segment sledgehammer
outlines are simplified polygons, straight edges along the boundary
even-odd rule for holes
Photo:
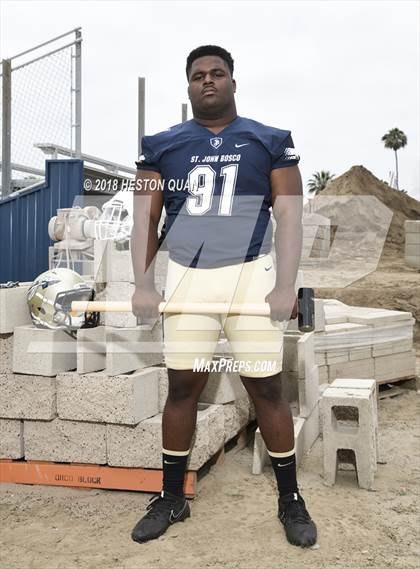
[[[243,315],[270,316],[270,308],[268,303],[246,303],[240,304],[218,303],[195,303],[183,302],[183,303],[167,301],[168,302],[161,302],[158,306],[159,313],[169,314],[173,313],[204,314],[220,314]],[[311,332],[314,328],[314,292],[312,288],[299,288],[298,293],[298,327],[301,332]],[[71,313],[90,312],[132,312],[132,306],[131,301],[73,301],[71,304]]]

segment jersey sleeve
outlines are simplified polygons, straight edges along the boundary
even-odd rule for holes
[[[142,149],[142,153],[139,157],[137,161],[135,161],[137,169],[149,170],[157,172],[160,172],[160,153],[156,151],[155,145],[152,142],[150,136],[143,136],[141,145]]]
[[[292,137],[289,131],[285,138],[282,136],[280,140],[275,138],[272,146],[271,155],[272,162],[271,169],[283,168],[284,167],[294,166],[298,164],[300,160],[300,157],[297,153],[295,149]]]

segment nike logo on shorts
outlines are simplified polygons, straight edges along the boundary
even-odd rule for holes
[[[267,268],[265,266],[265,271],[268,271],[273,267],[271,266]]]

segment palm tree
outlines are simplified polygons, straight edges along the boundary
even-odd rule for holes
[[[384,143],[385,148],[393,149],[395,153],[396,171],[396,186],[399,190],[398,179],[398,162],[397,151],[407,145],[407,137],[404,132],[397,128],[393,128],[387,133],[381,139]]]
[[[328,183],[333,179],[335,175],[330,173],[329,171],[321,171],[315,173],[310,179],[307,184],[308,191],[316,195],[323,190],[324,190]]]

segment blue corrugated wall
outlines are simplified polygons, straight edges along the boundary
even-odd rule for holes
[[[83,160],[48,160],[46,164],[46,173],[45,184],[41,187],[23,192],[15,196],[0,200],[0,283],[11,281],[32,281],[38,275],[48,269],[48,247],[53,244],[48,235],[48,223],[51,217],[57,214],[57,209],[62,208],[73,207],[76,196],[83,196]]]

